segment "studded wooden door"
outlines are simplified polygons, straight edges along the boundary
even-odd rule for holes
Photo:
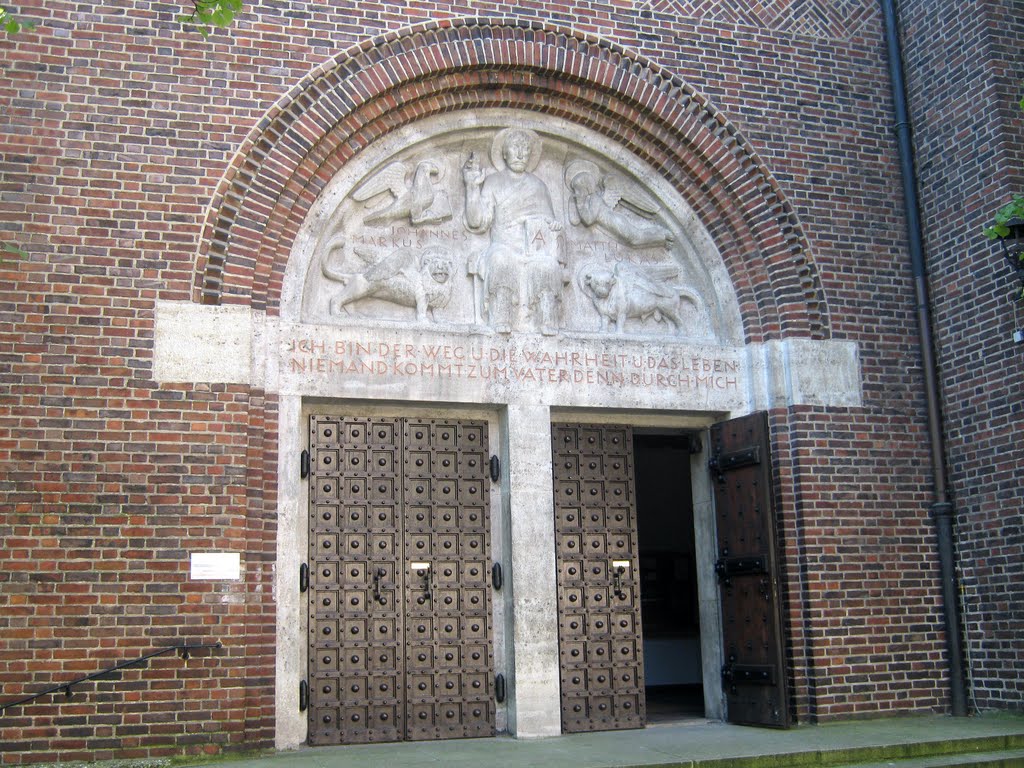
[[[554,499],[556,531],[562,731],[573,732],[638,728],[645,724],[645,707],[631,428],[556,424],[552,428]]]
[[[774,504],[767,415],[762,412],[714,425],[711,429],[711,471],[714,490],[719,557],[716,563],[720,586],[725,664],[722,671],[723,685],[727,699],[728,720],[734,723],[785,728],[790,725],[779,594]]]
[[[494,733],[489,542],[489,490],[486,424],[456,420],[366,419],[314,416],[310,418],[311,457],[309,578],[309,743],[328,744],[486,736]]]

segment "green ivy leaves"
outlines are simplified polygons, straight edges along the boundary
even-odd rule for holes
[[[177,19],[185,28],[192,27],[206,39],[216,28],[229,26],[243,7],[243,0],[191,0],[192,9],[191,13],[178,15]],[[31,31],[37,25],[33,22],[24,21],[0,5],[0,31],[10,36],[16,35],[22,31]]]
[[[35,23],[21,21],[12,14],[4,7],[0,6],[0,28],[9,35],[15,35],[23,30],[31,30],[35,28]]]
[[[193,0],[193,13],[179,15],[178,20],[186,27],[193,26],[205,39],[213,32],[215,27],[225,27],[231,24],[235,16],[242,10],[243,4],[242,0]]]
[[[1017,195],[1007,204],[997,211],[993,219],[993,223],[983,229],[983,233],[990,239],[1004,238],[1010,234],[1009,222],[1014,219],[1024,220],[1024,195]]]

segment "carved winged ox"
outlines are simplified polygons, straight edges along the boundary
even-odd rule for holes
[[[672,265],[657,265],[641,267],[627,262],[619,262],[612,268],[603,264],[584,264],[577,277],[580,288],[591,300],[601,319],[601,329],[622,333],[627,319],[634,318],[644,322],[651,320],[671,323],[676,333],[683,332],[683,321],[680,315],[680,301],[688,301],[699,309],[703,305],[700,297],[690,289],[671,283],[678,277],[679,269]]]

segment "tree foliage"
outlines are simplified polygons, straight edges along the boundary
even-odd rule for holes
[[[185,27],[192,27],[205,38],[212,32],[215,27],[226,27],[231,24],[234,18],[242,9],[243,4],[242,0],[192,0],[193,8],[191,13],[179,15],[178,19]]]
[[[35,27],[35,23],[23,21],[16,17],[4,7],[0,5],[0,30],[9,35],[15,35],[22,31],[22,29],[30,30]]]
[[[990,239],[1005,238],[1011,233],[1009,222],[1015,222],[1024,221],[1024,195],[1018,194],[994,214],[992,222],[983,229],[983,233]],[[1017,104],[1024,112],[1024,98]],[[1024,252],[1019,257],[1024,264]]]
[[[209,36],[215,29],[229,26],[243,7],[243,0],[190,0],[184,12],[177,16],[177,20],[187,29],[193,29],[205,38]],[[23,31],[30,31],[36,27],[36,23],[25,19],[4,6],[0,6],[0,32],[12,37]]]
[[[1024,195],[1016,195],[1012,200],[997,211],[990,225],[984,228],[983,233],[991,239],[1007,237],[1011,232],[1009,223],[1024,220]]]

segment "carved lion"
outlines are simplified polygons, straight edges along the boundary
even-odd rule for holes
[[[453,263],[451,255],[440,249],[434,248],[421,252],[415,249],[400,249],[362,272],[350,273],[335,272],[327,263],[322,264],[322,271],[326,278],[342,283],[344,288],[329,301],[331,314],[348,313],[348,305],[363,298],[373,298],[415,308],[418,322],[433,318],[433,310],[448,305],[452,289],[451,278]]]
[[[653,318],[657,322],[670,322],[677,333],[684,329],[680,313],[680,300],[689,301],[697,307],[701,306],[701,299],[689,289],[668,282],[678,276],[678,269],[672,266],[653,266],[644,268],[622,261],[612,268],[602,264],[584,264],[578,274],[578,283],[583,292],[590,298],[601,319],[601,330],[608,330],[610,325],[615,332],[622,332],[627,319],[635,318],[643,322]]]

